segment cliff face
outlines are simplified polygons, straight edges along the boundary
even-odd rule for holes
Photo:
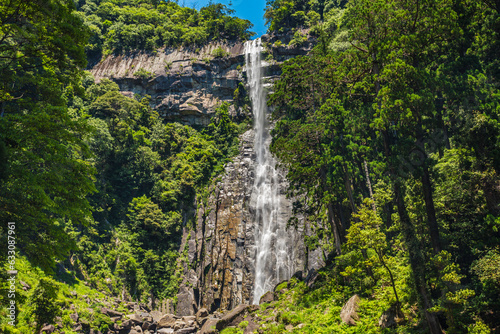
[[[222,102],[232,102],[235,90],[240,82],[245,82],[244,67],[245,63],[244,44],[240,42],[213,42],[201,48],[163,49],[151,54],[137,53],[116,56],[110,55],[92,68],[91,72],[97,81],[107,77],[116,82],[124,95],[132,97],[136,94],[151,96],[151,105],[161,116],[170,121],[178,121],[182,123],[197,126],[202,126],[208,124],[211,116]],[[280,75],[279,66],[284,60],[307,53],[315,43],[315,38],[310,38],[301,46],[287,46],[291,39],[290,35],[285,34],[278,36],[272,36],[264,35],[262,39],[269,45],[268,51],[273,54],[273,60],[266,64],[267,75],[272,76]],[[214,57],[214,50],[224,50],[226,57]],[[241,116],[243,109],[231,108],[233,116]],[[271,47],[278,39],[282,42],[280,47]],[[144,75],[140,77],[134,73],[143,69]]]
[[[160,50],[155,54],[148,54],[140,53],[123,56],[109,56],[91,70],[96,79],[109,78],[118,84],[123,94],[131,97],[135,94],[150,95],[152,107],[165,119],[192,125],[206,125],[210,121],[210,116],[223,101],[232,102],[233,94],[239,82],[243,80],[241,71],[237,68],[244,65],[244,43],[212,43],[200,49],[191,48],[185,49],[170,49]],[[211,54],[218,48],[223,49],[229,56],[221,58],[216,58]],[[143,77],[138,77],[135,73],[142,69],[144,73]]]
[[[255,171],[254,132],[250,130],[241,136],[239,154],[226,166],[225,171],[218,181],[210,187],[207,198],[198,199],[196,227],[184,229],[180,253],[187,252],[187,257],[181,256],[183,274],[178,296],[177,314],[183,316],[194,315],[199,308],[206,307],[210,312],[229,310],[242,303],[252,303],[255,269],[255,213],[252,209],[252,192]],[[194,126],[202,126],[208,123],[217,106],[225,101],[232,102],[234,91],[240,82],[246,85],[244,43],[213,43],[199,50],[193,49],[159,51],[154,55],[139,54],[124,56],[110,56],[92,69],[95,79],[109,78],[118,84],[123,94],[130,96],[135,94],[150,95],[152,105],[166,120],[177,121]],[[280,64],[286,59],[305,54],[312,49],[315,39],[310,37],[302,46],[286,47],[292,36],[285,34],[281,36],[262,36],[266,54],[273,54],[264,63],[265,82],[270,82],[280,74]],[[318,252],[306,252],[302,237],[309,228],[301,222],[293,234],[293,267],[289,270],[307,275],[310,269],[321,267],[322,261]],[[287,221],[291,213],[291,201],[285,197],[286,187],[285,171],[279,171],[281,219]],[[251,117],[250,107],[237,108],[231,107],[230,111],[234,117],[244,113]],[[211,53],[218,48],[224,49],[228,56],[221,58],[214,58]],[[150,78],[138,78],[133,74],[140,69],[150,73]]]

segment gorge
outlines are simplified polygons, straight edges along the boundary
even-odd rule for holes
[[[251,21],[236,16],[231,5],[207,0],[204,7],[166,0],[0,0],[0,244],[4,245],[0,258],[0,334],[259,334],[376,333],[485,334],[500,333],[500,250],[500,7],[495,1],[437,0],[433,1],[367,0],[267,0],[264,13],[268,33],[256,38]],[[238,1],[238,5],[256,10],[256,3]]]

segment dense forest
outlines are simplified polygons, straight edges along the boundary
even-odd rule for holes
[[[288,47],[278,40],[264,44],[270,63],[275,48],[298,47],[310,36],[318,42],[310,53],[285,61],[268,97],[273,123],[271,150],[287,173],[294,217],[288,222],[292,230],[305,219],[315,232],[305,240],[309,250],[321,248],[326,264],[313,285],[294,278],[275,289],[276,300],[254,311],[261,321],[259,333],[495,333],[500,331],[500,5],[489,0],[268,0],[264,15],[270,36],[291,36]],[[196,223],[196,207],[208,198],[210,186],[217,182],[227,162],[239,152],[239,136],[249,128],[248,120],[238,124],[230,115],[230,103],[221,103],[208,125],[197,127],[164,121],[151,106],[149,95],[124,96],[116,83],[105,78],[97,82],[88,69],[108,56],[137,52],[154,53],[185,47],[198,48],[217,40],[245,41],[253,37],[251,22],[235,17],[230,7],[212,2],[198,10],[179,5],[177,1],[147,0],[13,0],[0,1],[0,240],[1,290],[0,333],[38,333],[44,325],[59,322],[64,333],[115,333],[110,315],[100,313],[108,296],[151,304],[168,298],[176,302],[185,250],[179,251],[183,229]],[[30,287],[16,286],[16,326],[9,325],[9,277],[11,225],[14,221],[17,278]],[[342,307],[355,294],[362,300],[356,326],[345,325],[338,316]],[[250,104],[241,85],[235,93],[235,104]],[[395,320],[390,326],[379,326],[382,312]],[[246,325],[225,329],[223,333],[244,333]],[[75,327],[74,309],[84,327]],[[125,302],[115,306],[126,313]]]
[[[499,86],[499,43],[500,21],[498,4],[486,1],[349,1],[343,4],[299,1],[270,1],[265,15],[272,30],[297,29],[316,16],[321,21],[310,30],[318,35],[319,44],[311,54],[288,61],[270,96],[269,104],[274,106],[273,117],[277,122],[273,134],[272,150],[287,169],[291,195],[297,198],[294,211],[306,215],[319,231],[310,242],[321,244],[332,251],[330,279],[336,282],[338,290],[390,301],[402,322],[415,320],[408,308],[418,304],[420,320],[430,333],[488,332],[486,324],[498,330],[499,290],[500,159]],[[379,289],[386,284],[391,289]]]

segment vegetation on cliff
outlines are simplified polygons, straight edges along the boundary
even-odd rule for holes
[[[231,16],[235,12],[223,4],[217,3],[211,3],[199,10],[181,6],[173,1],[145,0],[122,0],[118,1],[106,0],[76,0],[78,10],[77,16],[82,18],[85,25],[91,33],[89,43],[85,46],[90,59],[97,61],[103,55],[128,52],[137,50],[146,51],[155,51],[160,47],[199,46],[213,40],[247,40],[254,34],[248,30],[253,26],[250,21]]]

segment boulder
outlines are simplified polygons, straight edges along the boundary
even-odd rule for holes
[[[258,329],[259,328],[259,324],[254,321],[253,317],[249,316],[244,319],[246,321],[248,321],[248,325],[244,330],[244,334],[251,334],[255,333]]]
[[[185,322],[181,320],[176,320],[173,326],[174,330],[177,331],[183,328],[187,327]]]
[[[21,285],[23,290],[26,291],[31,289],[30,285],[23,281],[20,281],[20,285]]]
[[[157,327],[160,328],[171,328],[173,327],[176,320],[176,318],[174,315],[170,314],[165,314],[158,322]]]
[[[144,320],[143,319],[139,314],[134,313],[126,316],[134,325],[135,326],[143,323]]]
[[[187,328],[183,328],[175,332],[177,334],[187,334],[194,333],[196,332],[196,328],[194,327],[185,327]]]
[[[181,319],[186,323],[186,327],[191,327],[195,325],[196,321],[196,316],[186,316]]]
[[[193,288],[184,285],[179,288],[178,298],[178,302],[176,312],[177,316],[181,316],[196,315],[196,306]]]
[[[117,311],[104,307],[102,308],[101,309],[101,313],[106,315],[110,317],[123,317],[123,313]]]
[[[207,317],[209,314],[208,310],[205,308],[200,308],[196,314],[196,318],[198,319]]]
[[[384,311],[380,318],[378,323],[380,327],[384,329],[396,327],[398,324],[404,321],[404,315],[399,309],[397,304],[393,304],[388,310]]]
[[[78,314],[76,313],[71,314],[69,315],[70,319],[74,322],[78,322],[79,318]]]
[[[341,311],[340,316],[343,322],[349,325],[356,325],[356,321],[359,320],[359,316],[357,313],[359,306],[360,299],[358,295],[353,295],[347,302],[343,307]]]
[[[151,310],[150,315],[153,320],[153,322],[157,322],[165,315],[161,312],[159,311],[152,311]]]
[[[54,332],[55,330],[55,326],[53,325],[48,325],[44,326],[41,330],[40,333],[45,333],[50,334]]]
[[[121,329],[130,329],[135,326],[135,324],[133,320],[128,319],[128,320],[123,321],[120,326]]]
[[[216,329],[220,331],[225,328],[232,325],[236,325],[240,322],[243,321],[244,316],[247,311],[248,305],[244,304],[241,304],[226,314],[218,321],[216,325]]]
[[[174,329],[172,328],[162,328],[158,330],[157,329],[156,333],[161,334],[170,334],[174,333]]]
[[[209,318],[205,323],[199,332],[201,334],[214,334],[218,332],[216,329],[216,326],[219,320],[220,319],[214,318]]]
[[[275,300],[274,292],[268,291],[260,298],[259,303],[260,304],[271,302]]]
[[[147,321],[145,321],[142,325],[142,327],[141,325],[142,330],[148,330],[152,324],[151,322]]]

